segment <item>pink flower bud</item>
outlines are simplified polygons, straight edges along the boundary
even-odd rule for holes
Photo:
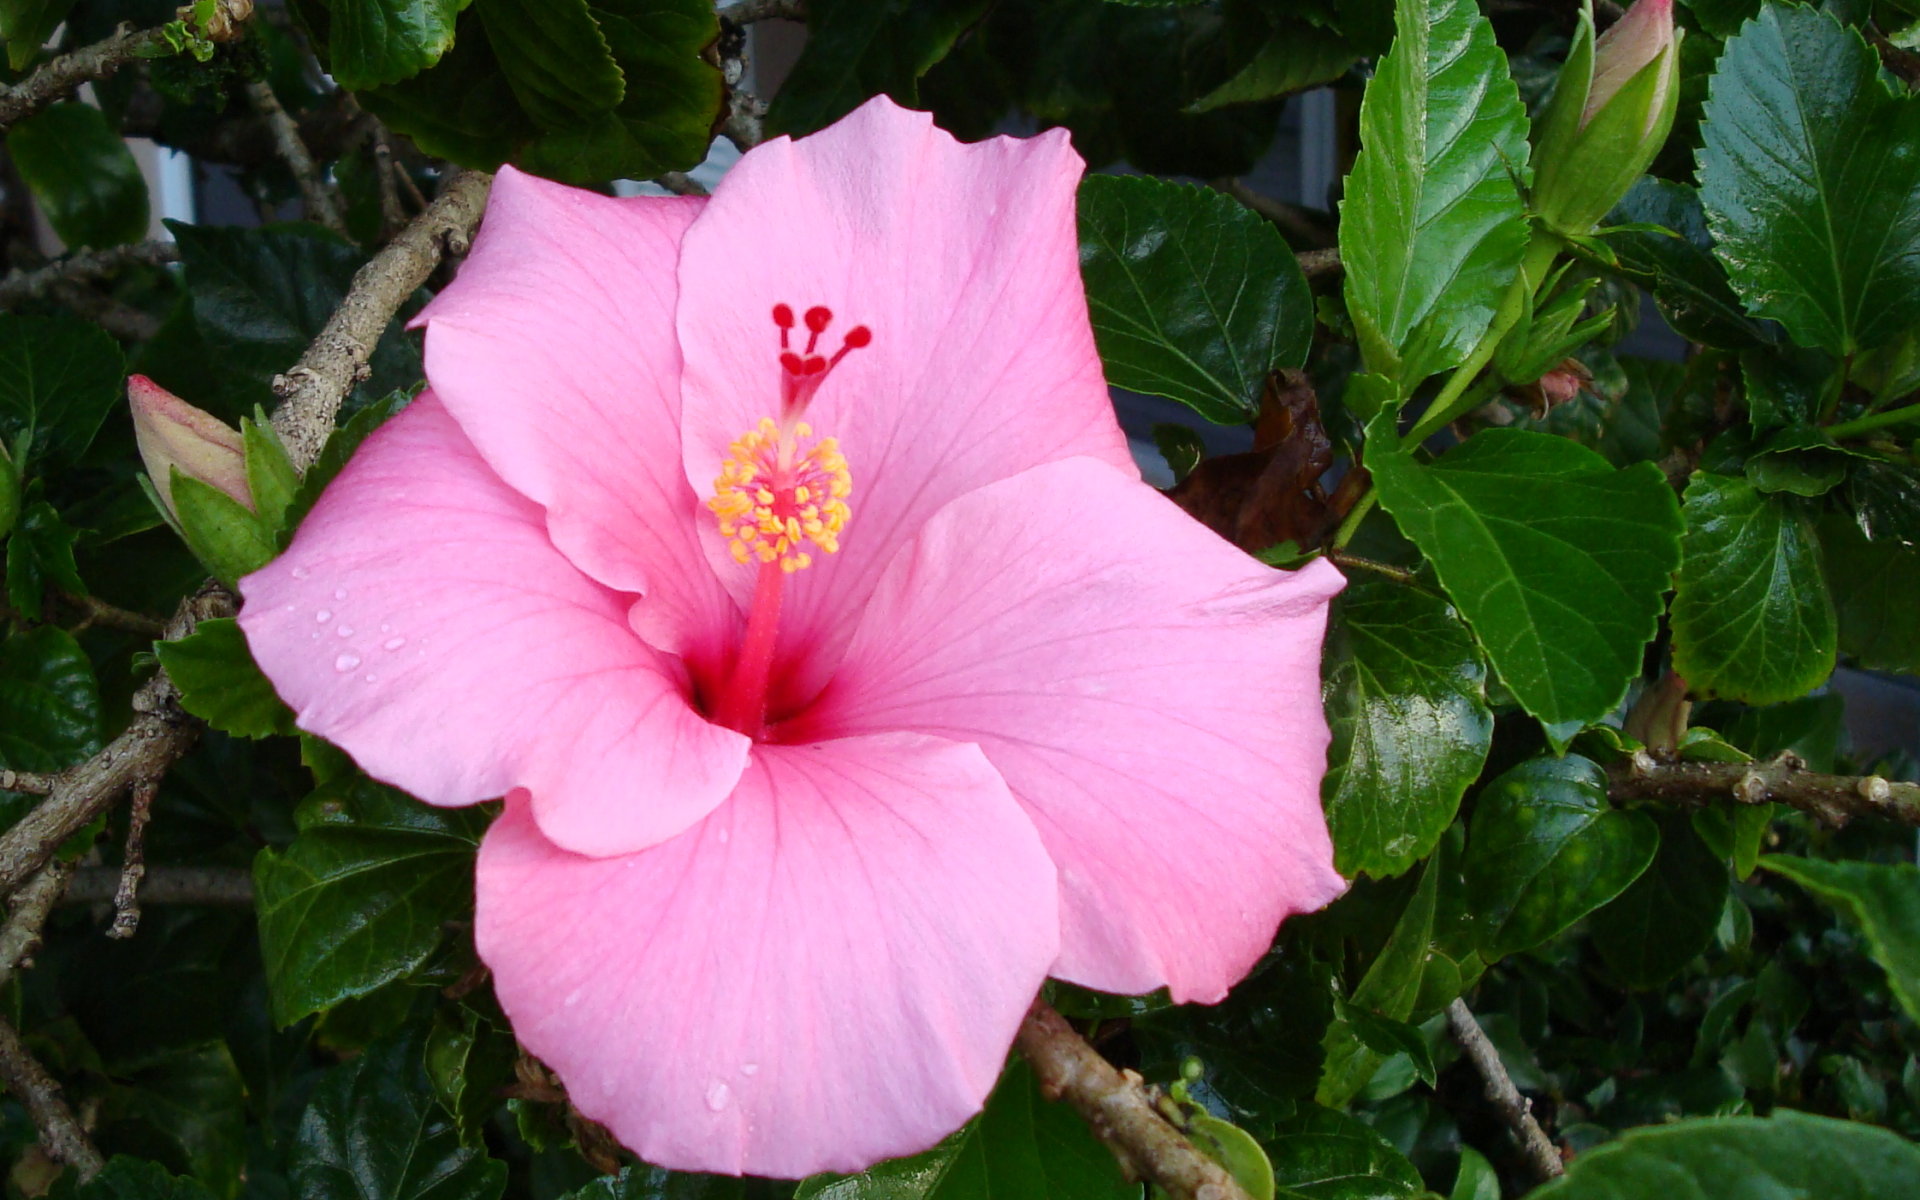
[[[239,433],[208,413],[180,399],[145,376],[135,374],[128,378],[128,392],[139,451],[156,488],[169,511],[177,514],[171,493],[171,468],[177,467],[181,472],[220,490],[248,509],[254,509],[246,474],[243,444]]]
[[[1634,76],[1655,60],[1675,39],[1672,0],[1639,0],[1596,41],[1592,83],[1578,124],[1583,129],[1600,109],[1610,102]],[[1673,72],[1662,75],[1651,103],[1647,107],[1647,132],[1651,132],[1664,106],[1666,90],[1674,84]]]

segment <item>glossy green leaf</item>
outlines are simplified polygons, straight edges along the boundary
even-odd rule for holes
[[[73,637],[61,629],[45,626],[12,634],[0,643],[0,766],[16,770],[46,772],[62,769],[85,759],[101,745],[101,702],[92,664]]]
[[[1766,493],[1785,493],[1806,498],[1822,496],[1843,482],[1855,455],[1837,445],[1822,431],[1814,427],[1796,426],[1775,431],[1747,459],[1743,473],[1756,489]]]
[[[1469,1146],[1462,1146],[1458,1173],[1449,1200],[1502,1200],[1498,1176],[1484,1155]]]
[[[1605,771],[1587,758],[1571,756],[1530,760],[1498,777],[1481,792],[1470,824],[1465,873],[1469,907],[1479,921],[1479,951],[1489,962],[1540,945],[1623,892],[1653,861],[1660,838],[1653,820],[1644,814],[1613,809],[1608,800]]]
[[[243,576],[265,565],[277,555],[273,530],[255,514],[218,489],[184,473],[176,466],[170,466],[170,489],[179,526],[190,549],[212,575],[231,588]]]
[[[506,1164],[487,1158],[484,1150],[464,1145],[447,1116],[434,1099],[422,1065],[422,1035],[408,1029],[371,1046],[364,1053],[328,1071],[316,1087],[299,1124],[291,1154],[291,1177],[298,1200],[335,1200],[346,1196],[385,1200],[494,1200],[503,1193],[507,1178]]]
[[[26,68],[37,56],[42,46],[66,17],[76,0],[0,0],[0,41],[5,41],[9,67],[17,72]]]
[[[226,617],[202,621],[187,638],[157,644],[155,649],[163,667],[180,692],[180,706],[222,732],[248,738],[294,734],[293,715],[255,664],[237,621]]]
[[[167,1056],[138,1069],[116,1073],[115,1083],[104,1096],[101,1138],[108,1145],[139,1146],[165,1161],[177,1163],[219,1197],[237,1194],[246,1162],[245,1094],[243,1082],[226,1047],[218,1042]]]
[[[1256,417],[1265,380],[1273,369],[1302,366],[1311,340],[1313,312],[1308,286],[1287,243],[1270,224],[1220,192],[1141,176],[1089,176],[1078,193],[1081,263],[1097,345],[1111,385],[1179,400],[1214,422],[1236,423]]]
[[[1113,1156],[1071,1108],[1043,1098],[1028,1066],[1016,1060],[1003,1074],[981,1115],[931,1150],[915,1156],[887,1161],[852,1176],[817,1176],[800,1184],[795,1200],[974,1200],[981,1197],[1020,1197],[1035,1200],[1138,1200],[1141,1185],[1126,1182]]]
[[[97,1175],[72,1193],[71,1200],[215,1200],[212,1194],[196,1178],[172,1176],[160,1163],[116,1154]]]
[[[270,424],[242,417],[240,428],[244,450],[244,462],[249,494],[263,525],[275,532],[282,528],[286,513],[300,487],[301,475],[293,466],[282,443]]]
[[[98,108],[74,100],[54,104],[8,130],[6,144],[13,162],[54,231],[67,246],[101,248],[136,241],[145,235],[150,219],[147,183],[125,142]]]
[[[1273,31],[1248,63],[1188,107],[1191,112],[1204,112],[1230,105],[1258,102],[1288,95],[1340,78],[1354,63],[1359,55],[1353,43],[1336,31],[1301,21]]]
[[[1265,1143],[1280,1195],[1288,1200],[1397,1200],[1421,1195],[1424,1189],[1418,1170],[1381,1133],[1355,1117],[1324,1107],[1310,1106],[1288,1121]]]
[[[1484,669],[1471,635],[1445,600],[1413,587],[1365,578],[1353,581],[1336,601],[1323,659],[1323,697],[1333,737],[1322,794],[1341,874],[1396,875],[1431,852],[1486,760],[1493,722],[1484,694]]]
[[[1418,1079],[1431,1086],[1436,1080],[1436,1071],[1424,1037],[1418,1027],[1408,1022],[1390,1019],[1351,1005],[1342,1005],[1337,1010],[1341,1020],[1347,1025],[1360,1044],[1383,1059],[1398,1055],[1404,1055]]]
[[[1733,1200],[1816,1197],[1820,1200],[1888,1200],[1908,1194],[1920,1172],[1920,1149],[1889,1130],[1782,1108],[1768,1118],[1734,1117],[1691,1120],[1626,1132],[1621,1138],[1574,1157],[1565,1176],[1530,1194],[1538,1200]]]
[[[46,501],[38,501],[26,507],[6,544],[6,594],[12,607],[30,620],[42,619],[45,597],[51,588],[78,595],[88,591],[78,573],[73,551],[77,534]]]
[[[1369,423],[1367,459],[1383,506],[1433,563],[1442,584],[1476,635],[1492,666],[1525,710],[1545,722],[1591,722],[1613,709],[1640,668],[1642,649],[1652,636],[1678,558],[1679,508],[1658,467],[1645,462],[1617,470],[1597,454],[1562,438],[1519,430],[1490,429],[1476,435],[1427,466],[1398,449],[1389,413]]]
[[[1347,1000],[1348,1007],[1402,1023],[1414,1017],[1421,994],[1422,976],[1433,954],[1433,930],[1441,871],[1440,859],[1429,859],[1413,892],[1386,941]],[[1329,1108],[1343,1108],[1364,1086],[1386,1056],[1370,1047],[1349,1021],[1339,1020],[1330,1026],[1323,1041],[1327,1059],[1314,1098]]]
[[[1713,253],[1713,242],[1697,192],[1689,186],[1648,175],[1639,180],[1610,215],[1611,223],[1662,226],[1677,236],[1639,229],[1610,233],[1604,241],[1624,273],[1651,290],[1663,316],[1684,338],[1714,347],[1740,349],[1770,344],[1776,335],[1774,328],[1749,316],[1728,281],[1725,270]]]
[[[1798,342],[1843,354],[1882,344],[1920,323],[1920,100],[1893,91],[1880,73],[1877,57],[1858,33],[1814,8],[1770,3],[1725,46],[1705,108],[1698,165],[1701,199],[1733,285],[1754,314],[1779,320]]]
[[[442,924],[472,911],[472,860],[486,818],[473,810],[434,809],[359,775],[318,789],[302,801],[295,815],[301,832],[285,850],[262,849],[253,866],[262,946],[275,1020],[282,1026],[405,977],[424,964],[442,940]]]
[[[1659,814],[1659,846],[1652,862],[1626,890],[1594,915],[1590,923],[1594,945],[1617,979],[1630,987],[1651,988],[1669,980],[1712,943],[1730,886],[1727,862],[1713,852],[1693,829],[1689,813],[1668,811]]]
[[[1360,118],[1361,151],[1346,182],[1339,232],[1348,307],[1369,371],[1395,377],[1403,397],[1429,375],[1462,362],[1488,325],[1519,268],[1528,237],[1520,197],[1509,172],[1523,170],[1529,154],[1526,115],[1491,27],[1472,0],[1400,0],[1395,41],[1365,92]]]
[[[815,131],[842,117],[873,95],[885,93],[910,106],[918,99],[918,79],[950,52],[956,40],[987,10],[987,0],[811,0],[806,9],[808,36],[805,49],[771,105],[767,119],[772,131],[799,135]]]
[[[456,17],[473,0],[330,0],[327,40],[329,70],[341,87],[356,91],[409,78],[433,65],[454,43]]]
[[[0,315],[0,437],[23,462],[24,471],[31,474],[40,459],[53,464],[71,463],[90,445],[106,415],[122,399],[123,365],[119,345],[98,326],[67,317],[48,318]]]
[[[1858,518],[1836,512],[1825,513],[1817,524],[1826,585],[1837,616],[1838,644],[1859,666],[1882,670],[1920,674],[1920,603],[1920,547],[1891,534],[1868,540],[1860,524],[1871,521],[1868,511],[1860,508]]]
[[[483,1146],[485,1124],[503,1103],[501,1091],[513,1082],[518,1046],[510,1035],[470,1009],[462,1008],[450,1013],[443,1012],[427,1036],[423,1062],[441,1105],[453,1117],[461,1139],[469,1145]]]
[[[256,229],[174,224],[169,225],[179,244],[196,325],[206,344],[210,365],[233,412],[243,413],[279,402],[270,385],[273,378],[294,365],[343,299],[365,257],[358,249],[312,226],[284,226]],[[417,381],[424,371],[416,343],[400,329],[425,296],[419,293],[403,307],[373,350],[370,375],[355,386],[350,407]],[[203,407],[211,407],[211,398],[190,397]]]
[[[560,1200],[777,1200],[786,1193],[770,1181],[675,1171],[643,1165],[623,1169],[615,1175],[604,1176],[564,1196]]]
[[[1698,472],[1689,483],[1685,495],[1686,531],[1672,612],[1674,669],[1698,692],[1763,704],[1794,698],[1823,682],[1832,672],[1836,654],[1837,620],[1822,578],[1819,545],[1812,522],[1788,499],[1759,492],[1748,479]]]
[[[474,8],[507,80],[522,108],[540,129],[564,128],[578,120],[613,109],[624,98],[625,80],[585,0],[473,0]]]
[[[1874,960],[1885,970],[1895,996],[1910,1018],[1920,1021],[1920,869],[1909,863],[1883,864],[1855,861],[1828,861],[1771,854],[1760,859],[1760,866],[1794,881],[1861,927]]]

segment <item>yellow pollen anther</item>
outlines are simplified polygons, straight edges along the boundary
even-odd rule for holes
[[[806,568],[814,559],[805,549],[809,544],[825,553],[838,552],[839,536],[852,512],[845,500],[853,491],[847,462],[834,438],[826,438],[809,448],[803,447],[813,432],[804,422],[796,425],[791,435],[785,435],[771,418],[763,418],[757,427],[734,441],[715,481],[715,494],[707,501],[736,563],[778,563],[786,574]]]

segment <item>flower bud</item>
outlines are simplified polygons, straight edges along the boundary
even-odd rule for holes
[[[139,451],[155,488],[169,512],[178,517],[172,494],[172,469],[210,485],[251,511],[254,507],[247,479],[241,434],[208,413],[190,405],[141,374],[128,379],[128,392]]]
[[[1551,230],[1571,236],[1586,235],[1610,211],[1659,152],[1671,127],[1678,98],[1680,33],[1674,26],[1671,0],[1639,0],[1596,43],[1590,13],[1583,10],[1573,46],[1551,101],[1535,129],[1533,210]]]

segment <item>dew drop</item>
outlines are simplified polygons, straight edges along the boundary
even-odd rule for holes
[[[563,1001],[564,1006],[571,1007],[577,1005],[583,996],[584,988],[575,988],[566,995]]]
[[[301,566],[296,566],[292,568],[290,573],[294,579],[303,580],[309,578],[311,573],[309,569]]]
[[[363,677],[365,682],[372,683],[377,681],[377,675],[373,673],[368,673]]]
[[[337,671],[345,673],[359,666],[362,660],[357,655],[350,653],[343,653],[337,657],[334,664]]]
[[[331,620],[333,614],[330,609],[322,608],[317,611],[315,615],[316,623],[324,623]]]
[[[731,1097],[731,1089],[725,1081],[715,1078],[710,1081],[706,1089],[705,1098],[707,1106],[710,1110],[717,1113],[723,1111],[729,1104]]]
[[[718,840],[723,844],[730,842],[730,830],[722,827],[718,832]]]
[[[396,651],[402,648],[406,643],[406,638],[397,636],[389,639],[383,643],[383,648],[388,651]]]
[[[352,636],[354,632],[353,628],[345,624],[341,624],[336,630],[337,637],[348,638]]]
[[[757,1063],[750,1062],[741,1064],[740,1071],[742,1075],[750,1077],[758,1073],[759,1067]]]
[[[387,623],[382,623],[379,628],[379,631],[384,634],[391,632],[391,625]]]
[[[345,601],[348,597],[348,593],[346,588],[337,588],[333,594],[333,598],[337,601]]]

